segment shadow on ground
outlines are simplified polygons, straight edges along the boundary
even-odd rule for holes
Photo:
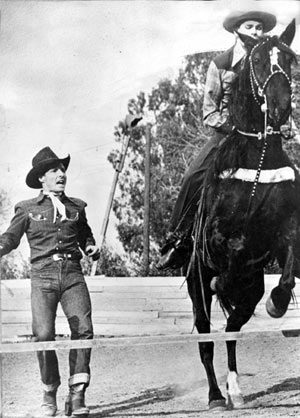
[[[281,392],[298,391],[299,391],[300,383],[300,378],[289,378],[291,379],[286,379],[281,382],[281,383],[274,385],[267,389],[268,390],[258,392],[248,395],[244,397],[245,401],[246,402],[250,402],[264,396],[273,394]]]
[[[128,416],[133,417],[149,417],[153,416],[160,417],[176,415],[182,417],[204,412],[209,413],[208,408],[179,410],[155,411],[144,412],[140,410],[135,411],[136,408],[143,408],[155,404],[167,402],[190,392],[192,388],[182,388],[176,385],[172,385],[159,388],[154,388],[141,392],[140,394],[121,401],[90,406],[90,418],[102,418],[112,416],[124,417]],[[300,403],[290,403],[270,404],[247,406],[247,404],[252,402],[267,395],[279,394],[281,392],[294,392],[299,393],[300,382],[300,378],[292,378],[284,380],[280,383],[272,386],[264,391],[255,392],[244,397],[246,405],[242,408],[248,410],[262,408],[266,409],[271,408],[291,408],[300,407]]]
[[[90,417],[97,418],[107,417],[113,414],[120,413],[125,413],[121,415],[126,417],[126,413],[133,409],[155,404],[169,401],[175,398],[183,395],[189,391],[187,389],[183,389],[176,385],[171,386],[166,386],[158,388],[149,389],[140,393],[141,394],[115,403],[109,403],[90,406]],[[180,414],[182,416],[193,413],[202,412],[198,409],[193,411],[191,410],[183,411],[175,410],[177,411],[155,412],[155,416],[167,416]],[[153,411],[148,413],[139,411],[135,413],[130,411],[130,416],[134,417],[153,416]],[[100,408],[102,412],[98,412]]]

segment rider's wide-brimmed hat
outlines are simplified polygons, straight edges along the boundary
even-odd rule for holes
[[[32,159],[32,168],[27,175],[26,180],[26,184],[31,188],[38,189],[42,188],[39,179],[44,173],[58,164],[61,163],[65,168],[67,170],[70,160],[70,155],[62,159],[58,158],[56,154],[49,147],[45,147],[38,152]]]
[[[276,24],[276,16],[270,13],[266,12],[253,10],[254,11],[239,11],[231,12],[225,19],[223,23],[224,28],[228,31],[232,33],[237,27],[245,21],[250,20],[260,21],[263,25],[264,32],[268,32],[274,28]]]

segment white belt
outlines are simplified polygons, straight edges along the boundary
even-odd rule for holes
[[[295,181],[295,174],[294,170],[290,167],[281,167],[281,168],[269,170],[261,170],[259,178],[257,183],[277,183],[285,181]],[[256,175],[258,170],[250,169],[240,168],[235,171],[233,169],[229,169],[224,171],[220,174],[219,178],[224,179],[236,179],[248,182],[255,182]]]

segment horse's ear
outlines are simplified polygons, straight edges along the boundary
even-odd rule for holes
[[[258,42],[259,41],[247,35],[239,33],[237,33],[239,37],[243,43],[246,48],[248,52],[249,53],[252,49]]]
[[[287,45],[290,46],[294,38],[296,29],[296,26],[295,17],[286,28],[279,38],[280,40],[281,41]]]

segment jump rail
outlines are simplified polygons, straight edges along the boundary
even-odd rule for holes
[[[263,336],[271,338],[286,337],[300,337],[300,329],[287,329],[283,330],[236,332],[220,332],[205,334],[168,335],[154,336],[102,338],[90,340],[79,340],[57,341],[38,342],[12,343],[8,343],[0,344],[0,354],[30,352],[50,350],[63,350],[89,348],[108,346],[133,346],[154,345],[180,343],[207,342],[253,339]]]

